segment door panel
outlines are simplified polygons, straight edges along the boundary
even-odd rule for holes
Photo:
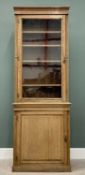
[[[64,134],[63,130],[64,132],[63,120],[63,116],[61,115],[57,116],[51,116],[49,122],[49,159],[54,160],[52,159],[62,160],[64,157],[64,138],[63,140],[64,136]]]
[[[44,161],[55,160],[60,162],[60,161],[64,162],[64,153],[66,150],[64,139],[64,130],[66,133],[66,129],[63,127],[67,125],[64,125],[66,120],[64,118],[64,113],[54,112],[53,113],[47,112],[46,113],[41,111],[42,112],[22,112],[20,113],[17,127],[20,128],[20,136],[19,138],[17,134],[17,138],[19,139],[19,149],[21,160],[25,162],[34,160],[41,161],[41,160]]]
[[[21,124],[21,133],[22,131],[21,140],[21,151],[22,155],[21,155],[23,160],[41,160],[48,159],[48,131],[47,133],[48,125],[48,118],[46,118],[40,117],[36,115],[32,116],[29,117],[29,113],[27,117],[27,115],[22,115]]]

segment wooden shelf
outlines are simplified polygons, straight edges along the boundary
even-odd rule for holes
[[[36,67],[40,67],[41,65],[41,67],[45,66],[45,63],[49,69],[49,67],[57,67],[58,65],[59,69],[61,65],[61,61],[50,61],[52,60],[47,61],[43,60],[41,61],[37,61],[37,60],[35,61],[31,60],[33,61],[29,60],[26,60],[22,61],[22,63],[23,67],[27,67],[31,66]]]
[[[38,87],[43,86],[50,87],[48,86],[55,87],[60,87],[62,85],[60,84],[24,84],[21,86],[32,87]]]
[[[39,60],[41,61],[33,60],[23,60],[23,63],[61,63],[61,61],[59,60]]]
[[[62,61],[46,61],[42,60],[44,61],[22,61],[22,65],[27,67],[28,66],[40,67],[41,66],[42,67],[43,65],[44,67],[46,63],[47,67],[54,67],[59,66],[60,68],[61,62]],[[51,63],[51,64],[50,65],[50,63]]]
[[[44,45],[46,44],[42,45],[35,45],[31,44],[33,45],[27,44],[22,44],[23,47],[61,47],[60,43],[59,45]]]
[[[41,31],[37,31],[27,30],[23,30],[22,33],[25,34],[34,33],[32,34],[36,34],[40,33],[38,34],[42,33],[40,34],[45,33],[52,34],[50,33],[54,34],[52,33],[56,34],[54,33],[60,34],[62,32],[60,31],[43,31],[45,30]]]

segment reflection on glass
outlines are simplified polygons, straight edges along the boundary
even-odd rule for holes
[[[39,98],[40,96],[40,98],[45,97],[51,98],[49,97],[53,98],[57,98],[55,97],[60,98],[61,96],[61,87],[53,87],[49,86],[45,87],[47,86],[44,86],[40,87],[23,87],[23,97],[27,98],[28,97],[36,98],[35,97]]]
[[[23,34],[23,46],[24,44],[33,45],[40,45],[38,44],[43,45],[60,45],[61,43],[61,34],[59,33],[27,33]]]
[[[23,60],[27,60],[30,61],[28,60],[36,61],[41,60],[39,61],[46,60],[53,60],[51,61],[61,60],[61,48],[59,47],[23,47]]]
[[[49,31],[60,31],[61,27],[61,20],[59,19],[23,19],[23,31],[27,31],[25,30],[32,31],[39,31],[37,30],[42,31],[47,29]]]
[[[22,58],[23,56],[22,63],[22,67],[23,65],[22,72],[22,79],[23,97],[55,97],[60,98],[61,96],[61,19],[23,19],[22,22]]]
[[[39,66],[33,63],[33,64],[28,65],[24,65],[23,68],[23,84],[29,84],[27,85],[34,84],[61,84],[61,67],[59,66],[49,65],[49,67],[47,63],[43,63],[44,66],[40,65],[42,66]]]

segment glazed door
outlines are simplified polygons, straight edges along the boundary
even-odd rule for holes
[[[18,67],[19,65],[18,74],[18,98],[21,99],[21,98],[24,100],[30,98],[49,98],[64,99],[66,94],[65,87],[65,75],[66,71],[65,66],[65,59],[64,61],[65,55],[65,17],[61,15],[56,15],[50,16],[44,15],[40,15],[34,16],[30,15],[28,16],[24,16],[20,17],[19,22],[19,33],[18,48],[19,60]]]

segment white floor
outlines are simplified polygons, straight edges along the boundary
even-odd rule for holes
[[[44,174],[43,175],[51,174],[50,175],[56,174],[57,175],[85,175],[85,160],[72,160],[71,163],[72,172],[68,173],[56,173],[58,172],[50,173],[29,173],[31,172],[27,173],[29,172],[25,173],[22,173],[18,172],[20,173],[12,172],[12,161],[10,160],[0,160],[0,175],[14,175],[12,174],[17,175],[38,175],[36,174],[40,175]]]

